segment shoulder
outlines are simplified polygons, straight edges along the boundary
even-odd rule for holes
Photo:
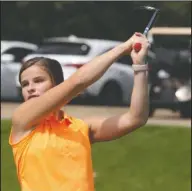
[[[83,134],[88,135],[89,135],[89,131],[90,127],[88,122],[87,124],[87,121],[82,118],[74,117],[76,116],[71,116],[65,113],[64,117],[65,121],[65,123],[71,124],[72,125],[71,128],[75,129],[73,130],[78,130],[82,132]]]
[[[89,128],[89,123],[85,120],[84,119],[72,116],[67,116],[67,118],[70,122],[79,127],[84,127]],[[65,118],[66,120],[66,117]]]

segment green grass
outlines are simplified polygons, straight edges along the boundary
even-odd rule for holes
[[[191,183],[190,171],[191,151],[191,129],[176,127],[175,128],[152,126],[146,126],[118,140],[104,143],[98,143],[93,146],[93,163],[97,176],[95,180],[97,191],[190,191]],[[1,123],[1,165],[2,191],[19,191],[19,187],[17,182],[16,173],[10,146],[8,144],[8,138],[10,130],[10,121],[2,120]]]

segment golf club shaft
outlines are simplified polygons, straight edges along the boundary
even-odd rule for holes
[[[144,31],[143,34],[146,36],[150,29],[151,27],[152,29],[152,25],[153,25],[159,11],[160,10],[156,9],[151,18]],[[136,43],[134,46],[134,50],[137,52],[139,52],[141,49],[141,44],[140,43]]]

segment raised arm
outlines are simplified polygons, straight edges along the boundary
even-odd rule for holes
[[[119,45],[113,49],[100,56],[97,57],[87,64],[82,67],[75,73],[69,78],[62,83],[44,93],[42,96],[31,99],[25,102],[18,107],[15,111],[13,115],[12,120],[13,132],[23,131],[31,129],[34,125],[38,124],[41,120],[49,114],[59,109],[73,98],[79,93],[100,78],[111,65],[117,59],[122,55],[126,53],[130,53],[131,48],[132,44],[132,36],[129,40]]]
[[[95,117],[84,119],[89,124],[90,128],[90,138],[92,142],[105,141],[112,140],[122,136],[142,126],[147,122],[148,118],[148,105],[149,107],[148,98],[148,79],[147,70],[142,71],[134,72],[134,85],[131,100],[130,109],[125,113],[121,114],[117,116],[113,116],[108,118],[104,117]],[[139,41],[142,45],[142,49],[138,53],[133,50],[131,51],[131,55],[133,62],[133,64],[139,67],[143,67],[145,56],[146,56],[149,44],[147,40],[143,35],[139,34],[141,36],[134,39],[135,43]]]

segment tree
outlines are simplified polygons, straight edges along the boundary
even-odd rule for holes
[[[127,39],[131,28],[130,19],[132,19],[130,15],[131,10],[136,6],[145,5],[149,5],[157,7],[161,9],[161,13],[156,25],[159,26],[191,26],[191,2],[141,2],[135,1],[131,2],[127,1],[114,1],[110,2],[92,1],[83,2],[73,1],[54,2],[48,1],[46,2],[42,1],[38,2],[26,1],[15,1],[10,2],[3,1],[1,4],[1,39],[15,39],[36,42],[40,42],[42,38],[52,36],[66,36],[70,34],[87,37],[96,38],[102,38],[119,40],[123,40]]]

